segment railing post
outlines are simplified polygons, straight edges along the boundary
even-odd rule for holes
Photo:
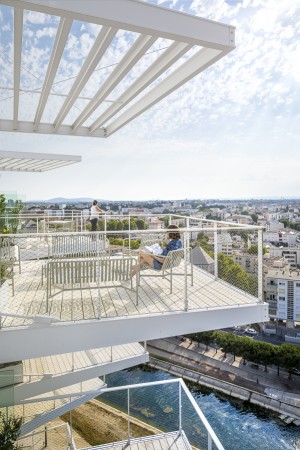
[[[70,410],[70,434],[71,446],[73,449],[73,444],[72,446],[73,442],[72,427],[72,410]],[[71,402],[71,397],[70,400]]]
[[[127,216],[129,217],[128,222],[128,228],[129,232],[128,239],[128,251],[130,256],[131,252],[131,227],[130,218],[130,214]]]
[[[128,410],[128,444],[130,444],[130,438],[131,440],[130,433],[130,390],[128,387],[128,402],[127,406]]]
[[[181,385],[182,384],[178,383],[179,389],[179,432],[181,435],[182,429],[182,399],[181,395],[182,395],[181,389]]]
[[[260,302],[263,302],[263,232],[262,230],[258,230],[258,298]]]
[[[187,237],[187,247],[190,247],[190,233],[188,230],[187,234],[188,232]],[[190,220],[188,217],[186,220],[186,228],[188,228],[189,230],[190,226]]]
[[[171,214],[169,214],[168,225],[171,225]]]
[[[214,271],[215,279],[219,278],[218,277],[218,236],[217,227],[217,223],[215,223],[214,226]]]
[[[212,450],[212,439],[209,433],[208,434],[208,445],[207,449],[210,450]]]
[[[187,279],[187,257],[188,259],[187,252],[187,232],[184,232],[184,310],[187,311],[188,311],[188,298]]]
[[[146,354],[147,350],[147,341],[144,341],[144,351]]]

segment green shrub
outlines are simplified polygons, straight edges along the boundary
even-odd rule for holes
[[[22,423],[22,418],[15,418],[13,415],[7,418],[0,412],[0,450],[17,450],[21,448],[20,446],[15,444],[19,436]]]

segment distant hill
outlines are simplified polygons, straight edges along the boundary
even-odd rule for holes
[[[51,203],[55,203],[59,204],[64,203],[86,203],[86,202],[90,203],[95,199],[93,198],[70,198],[56,197],[58,198],[54,198],[50,199],[41,201],[35,200],[35,202]],[[105,201],[103,200],[98,200],[101,201]]]

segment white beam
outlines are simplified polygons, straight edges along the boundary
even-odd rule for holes
[[[38,133],[42,134],[61,135],[91,137],[105,137],[105,130],[101,129],[97,130],[93,135],[90,134],[90,130],[86,127],[81,127],[74,131],[71,126],[67,125],[60,125],[60,128],[54,129],[53,124],[41,123],[38,129]],[[28,133],[35,133],[35,128],[34,123],[32,122],[19,121],[17,130],[14,129],[13,120],[0,120],[0,131],[4,131]]]
[[[50,93],[51,88],[63,53],[72,23],[72,20],[68,19],[61,18],[57,32],[50,60],[48,66],[46,75],[42,91],[34,120],[35,126],[37,128],[39,124]]]
[[[23,11],[15,8],[14,13],[14,99],[13,122],[13,128],[17,130],[18,123],[19,101],[20,75],[21,65],[22,36],[23,28]]]
[[[171,40],[184,42],[192,44],[225,50],[234,48],[234,33],[235,27],[225,24],[220,23],[150,4],[145,2],[134,0],[103,0],[99,1],[91,0],[26,0],[1,0],[1,3],[12,6],[22,7],[25,9],[33,10],[55,15],[67,17],[78,20],[101,24],[111,27],[115,27],[143,34],[149,34],[166,38]]]
[[[263,322],[268,321],[268,304],[257,303],[231,307],[168,313],[130,317],[114,318],[73,323],[56,323],[48,326],[30,327],[0,330],[0,363],[51,355],[80,351],[99,347],[99,343],[104,347],[167,337],[182,334],[186,334],[224,328],[240,324]]]
[[[164,51],[162,55],[150,65],[150,66],[110,107],[106,109],[90,127],[91,131],[93,132],[98,128],[102,126],[105,122],[109,120],[145,89],[163,73],[177,61],[177,60],[193,47],[190,44],[174,42],[168,49]]]
[[[77,99],[80,93],[92,74],[114,37],[117,32],[117,29],[102,27],[102,28],[95,41],[70,91],[68,96],[65,101],[54,122],[55,129],[58,129],[61,124],[71,108]]]
[[[112,134],[142,113],[180,87],[195,76],[214,63],[224,55],[221,51],[212,49],[204,49],[199,50],[199,51],[172,73],[128,109],[106,128],[106,135],[107,137]]]
[[[156,40],[154,37],[141,35],[138,38],[116,67],[97,92],[94,97],[82,112],[72,126],[75,130],[85,122],[85,121],[106,98],[140,59]]]

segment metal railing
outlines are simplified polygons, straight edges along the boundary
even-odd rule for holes
[[[42,450],[49,447],[50,448],[53,446],[55,448],[76,450],[76,446],[72,435],[72,431],[68,423],[49,427],[46,426],[42,429],[31,433],[17,440],[17,444],[24,450]]]
[[[130,269],[122,278],[119,272],[123,264],[110,264],[111,258],[136,258],[140,241],[154,234],[154,229],[131,229],[132,223],[128,218],[134,216],[104,216],[104,231],[90,232],[36,233],[0,235],[0,258],[2,244],[8,239],[12,248],[17,245],[18,251],[12,250],[14,255],[18,255],[20,272],[14,270],[15,293],[8,289],[8,298],[0,297],[0,327],[26,325],[30,321],[46,321],[46,315],[55,320],[69,321],[139,314],[151,311],[155,312],[149,299],[149,288],[154,287],[161,289],[161,294],[156,291],[164,311],[181,311],[222,307],[252,303],[257,299],[263,302],[262,251],[262,227],[248,226],[218,221],[212,221],[182,216],[168,215],[168,224],[178,224],[184,251],[184,257],[178,271],[173,277],[173,289],[171,294],[164,279],[156,277],[144,278],[140,287],[130,286]],[[62,287],[53,286],[59,277],[49,278],[50,262],[58,258],[66,260],[63,264],[66,277],[71,288],[66,293]],[[250,247],[255,248],[257,261],[254,273],[233,260],[232,252],[247,253]],[[77,266],[82,271],[84,263],[98,259],[102,261],[101,265],[93,262],[84,267],[84,274],[89,270],[98,270],[91,279],[84,278],[80,284],[77,274],[75,280],[72,275]],[[108,285],[106,281],[117,280],[118,276],[129,306],[125,309],[124,304],[112,290],[114,286]],[[110,221],[117,217],[127,220],[128,230],[108,230]],[[155,229],[155,235],[161,236],[160,243],[166,243],[168,229]],[[218,283],[218,292],[224,293],[223,297],[208,292],[208,287],[213,289],[214,282]],[[192,285],[189,277],[193,263],[194,281]],[[68,259],[72,264],[73,269],[68,269]],[[55,264],[55,270],[59,270],[60,264]],[[134,215],[136,221],[142,216]],[[150,307],[142,309],[142,305]],[[187,251],[192,246],[192,252]],[[80,312],[84,304],[84,310]]]
[[[224,450],[223,446],[197,403],[182,378],[175,379],[108,388],[105,389],[99,399],[109,404],[114,404],[115,399],[118,405],[118,409],[122,410],[127,416],[127,445],[135,444],[146,439],[151,439],[164,438],[164,434],[157,434],[150,437],[137,438],[134,434],[133,427],[134,422],[133,418],[147,423],[165,434],[174,433],[178,437],[182,437],[184,445],[189,449],[191,445],[202,450]],[[108,449],[111,444],[107,444]]]

